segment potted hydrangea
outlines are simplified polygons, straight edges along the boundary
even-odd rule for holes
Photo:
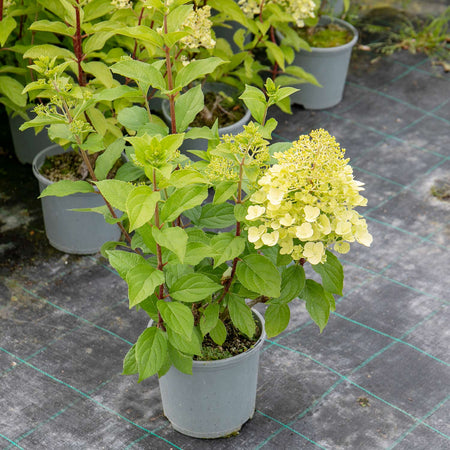
[[[369,246],[372,240],[365,221],[355,208],[366,204],[366,199],[361,196],[362,184],[354,179],[343,149],[325,130],[316,130],[292,143],[270,144],[271,132],[275,124],[266,122],[267,108],[296,90],[278,87],[269,79],[265,86],[267,94],[249,85],[242,96],[256,121],[247,124],[241,134],[223,136],[218,145],[203,152],[202,162],[192,163],[181,158],[178,150],[184,139],[183,134],[134,136],[126,139],[134,146],[133,162],[144,171],[146,177],[137,185],[109,179],[95,183],[108,202],[123,213],[121,219],[128,232],[133,235],[131,245],[113,242],[104,246],[103,253],[127,284],[130,308],[136,307],[149,316],[151,323],[141,334],[124,359],[124,375],[138,374],[140,381],[152,375],[159,375],[164,412],[176,430],[191,436],[206,438],[225,436],[236,432],[252,416],[255,404],[258,357],[265,335],[272,337],[282,332],[290,321],[290,302],[305,301],[308,312],[322,331],[335,307],[334,295],[343,295],[343,269],[334,253],[346,253],[353,241]],[[319,274],[322,282],[306,279],[304,267],[307,263]],[[252,306],[266,304],[265,320]]]

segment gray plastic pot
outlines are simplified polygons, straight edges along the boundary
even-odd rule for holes
[[[311,52],[301,50],[296,53],[293,64],[302,67],[305,71],[314,75],[322,87],[306,83],[299,86],[300,90],[291,96],[291,103],[303,105],[307,109],[323,109],[332,107],[336,105],[342,100],[347,73],[352,50],[358,39],[358,31],[350,24],[340,19],[333,19],[327,16],[322,16],[318,25],[324,25],[331,22],[335,23],[349,30],[353,33],[353,37],[351,41],[342,46],[326,48],[319,48],[313,47]]]
[[[206,151],[208,147],[208,139],[186,139],[180,149],[180,151],[191,159],[195,161],[200,159],[188,152],[188,150],[202,150]],[[234,124],[224,127],[218,129],[219,135],[220,136],[227,134],[235,135],[243,131],[246,124],[250,121],[251,115],[250,111],[246,108],[246,113],[239,121]],[[203,93],[212,92],[222,92],[232,97],[236,97],[237,91],[234,87],[221,83],[206,83],[203,89]],[[171,125],[170,109],[169,100],[164,100],[162,104],[162,113],[167,124]]]
[[[79,193],[64,197],[49,196],[41,199],[43,212],[44,223],[47,237],[51,245],[62,252],[73,254],[96,254],[105,242],[119,240],[121,234],[118,226],[106,223],[102,215],[97,213],[89,212],[69,211],[75,208],[89,208],[103,206],[104,202],[100,195],[93,193]],[[63,153],[64,149],[58,145],[52,145],[38,153],[34,159],[32,167],[33,172],[39,183],[40,192],[53,183],[41,174],[40,170],[47,156],[51,156]]]
[[[224,437],[237,433],[245,422],[252,418],[255,410],[256,394],[260,352],[266,336],[264,329],[264,319],[257,311],[253,310],[262,329],[261,336],[253,348],[246,352],[228,359],[213,361],[193,361],[193,375],[183,374],[173,366],[168,373],[159,379],[164,415],[168,418],[174,429],[188,436],[199,438],[215,438]]]
[[[31,128],[24,131],[19,130],[20,126],[26,121],[20,116],[17,115],[13,117],[9,115],[9,124],[14,147],[17,158],[23,164],[31,164],[38,152],[53,144],[51,140],[48,137],[46,128],[37,134],[35,134],[35,129]],[[30,116],[35,117],[34,113],[29,110],[27,112]]]

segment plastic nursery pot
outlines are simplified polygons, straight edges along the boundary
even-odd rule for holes
[[[322,87],[306,83],[300,86],[300,90],[291,96],[291,103],[303,105],[307,109],[323,109],[332,107],[338,104],[342,100],[352,49],[358,39],[358,31],[350,24],[340,19],[331,18],[327,16],[322,16],[318,25],[325,25],[331,22],[335,23],[347,29],[353,33],[353,37],[351,41],[344,45],[336,47],[324,48],[311,47],[311,52],[301,50],[296,53],[293,64],[301,67],[306,71],[314,75]]]
[[[53,144],[52,142],[48,137],[46,129],[36,134],[34,129],[30,128],[24,131],[20,131],[19,128],[25,121],[21,116],[17,115],[15,116],[8,116],[10,129],[14,147],[15,153],[19,161],[23,164],[31,164],[38,152]],[[35,117],[35,115],[31,109],[27,111],[28,115]]]
[[[208,147],[208,139],[186,139],[180,148],[180,151],[194,161],[198,161],[200,159],[187,151],[189,150],[202,150],[206,151]],[[245,114],[239,121],[234,124],[224,127],[218,129],[219,135],[220,136],[227,134],[235,135],[243,131],[246,124],[250,121],[251,115],[250,111],[245,107]],[[237,95],[237,90],[232,86],[221,83],[206,83],[203,89],[203,93],[213,92],[215,93],[222,92],[232,97]],[[162,104],[162,113],[167,124],[171,125],[170,109],[169,100],[164,100]]]
[[[264,319],[257,311],[253,310],[262,330],[261,335],[253,348],[241,354],[227,359],[214,361],[193,361],[193,375],[183,374],[174,367],[166,374],[159,379],[164,415],[168,418],[174,429],[185,435],[198,438],[215,438],[224,437],[237,433],[245,422],[252,418],[255,410],[255,405],[260,352],[266,336],[264,329]]]
[[[41,199],[43,212],[44,223],[47,237],[51,245],[62,252],[73,254],[92,254],[97,253],[105,242],[119,240],[121,233],[117,225],[113,225],[106,223],[102,215],[91,212],[70,211],[76,208],[91,208],[105,205],[101,195],[93,193],[78,193],[63,197],[48,196]],[[46,157],[64,153],[63,148],[55,144],[39,152],[34,159],[32,167],[34,175],[38,180],[40,192],[53,183],[40,173],[40,169],[44,163]]]

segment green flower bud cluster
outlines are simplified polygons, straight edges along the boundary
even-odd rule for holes
[[[326,262],[326,247],[333,247],[338,253],[347,253],[350,247],[349,243],[356,241],[369,247],[373,238],[368,232],[366,222],[354,208],[367,205],[367,201],[360,193],[363,183],[354,180],[352,169],[348,164],[349,159],[344,159],[344,151],[330,134],[322,129],[312,131],[309,135],[300,136],[290,149],[283,153],[274,153],[278,163],[269,168],[258,181],[260,187],[251,197],[246,220],[255,221],[256,225],[248,228],[248,240],[257,247],[280,245],[280,254],[289,254],[295,260],[305,259],[313,265]]]

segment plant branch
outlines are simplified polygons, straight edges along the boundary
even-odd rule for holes
[[[76,29],[75,34],[73,37],[73,41],[74,51],[78,68],[78,82],[80,86],[86,86],[85,74],[81,66],[81,62],[83,61],[84,57],[82,50],[81,22],[79,0],[77,0],[77,6],[74,5],[76,17]]]

